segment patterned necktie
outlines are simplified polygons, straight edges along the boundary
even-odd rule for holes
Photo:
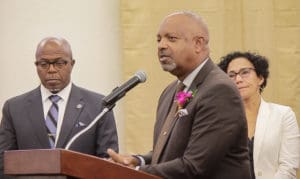
[[[173,103],[171,107],[167,117],[164,123],[154,148],[152,156],[152,160],[151,163],[153,164],[157,164],[158,162],[159,157],[163,149],[164,145],[166,142],[168,137],[171,130],[172,125],[174,121],[175,115],[177,111],[178,108],[177,103],[175,99],[177,93],[185,88],[185,86],[181,81],[177,86],[177,88],[174,97]]]
[[[57,95],[52,95],[48,98],[52,101],[52,104],[47,114],[46,119],[46,127],[48,135],[51,148],[54,148],[55,146],[56,133],[57,127],[58,115],[59,109],[57,103],[61,98]]]

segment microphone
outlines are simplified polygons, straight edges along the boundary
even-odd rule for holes
[[[102,104],[105,106],[109,106],[114,105],[114,103],[120,99],[125,96],[126,92],[128,91],[137,85],[137,84],[145,82],[147,77],[144,71],[137,71],[134,76],[127,81],[119,87],[116,87],[110,94],[103,98]]]

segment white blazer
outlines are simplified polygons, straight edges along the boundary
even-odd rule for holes
[[[294,113],[290,107],[276,104],[272,103],[268,103],[261,99],[261,103],[259,109],[254,137],[254,152],[253,156],[254,160],[254,170],[256,179],[296,179],[296,171],[299,166],[300,144],[300,137],[298,125],[296,118]]]

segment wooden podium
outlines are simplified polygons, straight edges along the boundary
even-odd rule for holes
[[[39,149],[37,150],[24,150],[6,151],[4,154],[4,173],[7,175],[12,175],[19,179],[78,179],[76,178],[85,179],[161,179],[160,177],[152,175],[113,163],[97,157],[76,152],[68,150],[58,149],[51,150],[43,149]]]

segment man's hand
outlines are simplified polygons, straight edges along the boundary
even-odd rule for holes
[[[113,150],[112,149],[108,149],[107,152],[110,156],[112,160],[113,161],[120,164],[133,168],[135,168],[138,164],[139,163],[138,159],[132,156],[128,155],[122,155],[117,153]]]

